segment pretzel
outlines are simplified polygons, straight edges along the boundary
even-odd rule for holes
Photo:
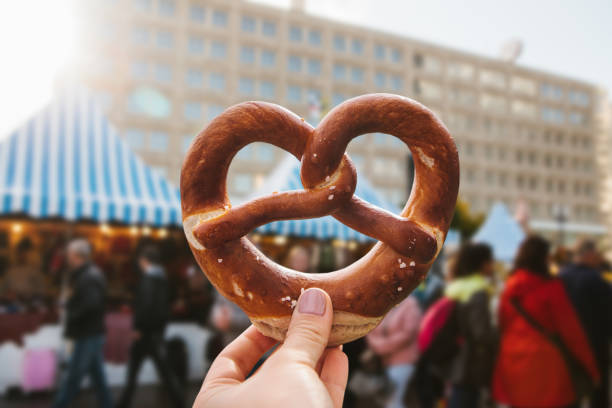
[[[212,121],[195,139],[186,155],[181,174],[181,195],[184,231],[195,258],[213,285],[225,296],[242,308],[252,322],[264,334],[282,342],[298,298],[305,289],[315,286],[324,290],[331,296],[334,309],[334,318],[329,346],[345,343],[365,335],[376,326],[390,309],[401,301],[424,279],[431,264],[441,249],[452,217],[458,192],[459,176],[458,155],[454,141],[441,121],[426,107],[408,98],[389,94],[370,94],[348,100],[330,111],[316,129],[291,112],[277,105],[263,102],[246,102],[231,107]],[[361,259],[341,270],[323,274],[302,273],[281,266],[266,257],[244,236],[252,229],[275,220],[318,217],[331,215],[348,226],[380,241]],[[379,132],[394,135],[407,144],[413,154],[415,177],[409,200],[399,216],[373,206],[355,196],[356,174],[354,166],[345,151],[348,143],[358,135]],[[266,142],[282,148],[301,160],[301,177],[304,190],[275,193],[232,208],[225,185],[228,168],[235,154],[243,147],[252,142]]]

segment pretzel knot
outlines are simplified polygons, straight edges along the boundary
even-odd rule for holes
[[[334,304],[336,342],[340,343],[367,333],[393,305],[402,299],[417,285],[440,250],[454,210],[458,188],[458,158],[455,145],[443,124],[427,108],[407,98],[388,94],[371,94],[351,99],[334,108],[315,129],[294,114],[277,105],[261,102],[246,102],[229,108],[198,135],[187,154],[181,174],[181,192],[185,233],[194,255],[211,281],[221,292],[239,305],[263,333],[282,340],[291,308],[303,287],[318,286],[328,291]],[[243,237],[256,227],[277,220],[312,218],[331,215],[348,226],[380,241],[364,258],[342,270],[322,275],[305,274],[283,268],[271,261]],[[354,165],[345,151],[349,142],[357,136],[374,132],[388,133],[405,142],[412,152],[415,165],[415,179],[409,200],[401,214],[397,215],[373,206],[355,196],[356,174]],[[229,165],[237,150],[255,141],[273,144],[289,152],[301,161],[302,190],[276,193],[232,208],[227,196],[225,182]]]

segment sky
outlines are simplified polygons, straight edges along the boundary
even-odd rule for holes
[[[612,0],[557,0],[524,0],[502,1],[480,0],[449,1],[439,0],[306,0],[308,12],[355,24],[363,25],[491,57],[496,57],[502,44],[512,38],[519,38],[525,45],[517,64],[586,80],[612,91]],[[0,138],[47,102],[51,96],[55,74],[73,57],[74,49],[75,23],[69,0],[21,0],[17,1],[0,1],[0,49],[3,53],[0,68]],[[290,0],[256,0],[262,3],[288,7]]]

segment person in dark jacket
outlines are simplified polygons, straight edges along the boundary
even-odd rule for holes
[[[493,256],[491,248],[487,244],[469,243],[462,246],[451,269],[451,280],[445,288],[444,295],[457,302],[456,315],[459,329],[460,345],[458,353],[451,361],[446,375],[447,379],[452,385],[449,403],[449,408],[474,407],[478,406],[481,390],[488,387],[492,371],[494,354],[496,343],[496,331],[493,327],[489,304],[492,291],[490,280],[493,270]]]
[[[104,408],[110,408],[112,404],[112,399],[106,378],[104,367],[103,347],[104,341],[104,317],[106,286],[104,277],[100,269],[91,262],[91,246],[85,239],[77,239],[69,243],[67,249],[67,261],[70,272],[65,299],[65,326],[64,335],[73,341],[73,347],[65,377],[60,385],[53,404],[53,408],[67,407],[77,395],[83,378],[88,374],[96,389],[99,405]]]
[[[575,248],[575,263],[565,266],[561,271],[559,275],[581,322],[593,351],[601,376],[601,384],[595,390],[590,399],[590,406],[594,408],[609,407],[609,370],[610,358],[609,354],[610,340],[612,333],[612,286],[604,280],[599,270],[602,258],[597,249],[595,242],[588,240],[581,240]]]
[[[164,350],[164,331],[168,319],[169,301],[166,274],[160,263],[159,253],[155,247],[147,247],[140,253],[139,264],[143,273],[135,295],[133,310],[134,343],[131,348],[127,376],[127,383],[117,407],[126,407],[130,406],[138,374],[143,361],[150,356],[153,360],[159,377],[163,382],[175,407],[184,407],[184,401],[177,378],[167,362]]]

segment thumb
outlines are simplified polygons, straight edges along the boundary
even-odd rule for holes
[[[328,294],[322,290],[317,288],[310,288],[303,292],[300,297],[291,319],[286,338],[282,347],[282,354],[284,358],[303,363],[314,369],[321,356],[326,348],[331,330],[333,315],[332,304]]]

